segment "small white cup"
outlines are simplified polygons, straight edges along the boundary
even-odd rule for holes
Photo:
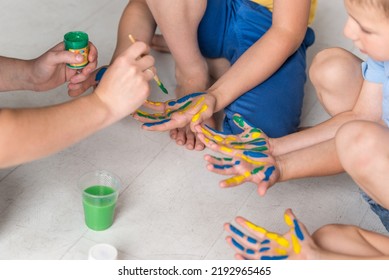
[[[117,249],[113,246],[109,244],[101,243],[103,244],[97,244],[90,248],[88,255],[88,260],[116,260],[118,255],[118,253]]]

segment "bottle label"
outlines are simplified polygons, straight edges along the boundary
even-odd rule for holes
[[[82,62],[81,63],[73,64],[67,64],[68,67],[75,69],[80,69],[86,66],[88,63],[89,46],[84,47],[86,48],[76,49],[69,49],[67,50],[76,54],[81,54],[83,57],[84,58]]]

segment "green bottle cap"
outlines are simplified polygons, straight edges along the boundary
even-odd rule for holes
[[[88,34],[84,32],[80,31],[73,31],[65,34],[64,37],[65,48],[66,50],[73,49],[80,49],[84,48],[88,45],[89,41]]]

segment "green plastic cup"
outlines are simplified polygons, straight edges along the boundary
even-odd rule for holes
[[[97,231],[108,229],[113,224],[116,205],[120,189],[122,185],[119,177],[105,170],[99,170],[87,173],[80,178],[78,183],[80,188],[82,189],[82,199],[86,226],[91,229]]]
[[[82,62],[75,64],[67,64],[68,67],[75,69],[79,69],[83,68],[89,63],[88,59],[89,49],[89,38],[87,33],[80,31],[71,31],[73,32],[69,32],[64,35],[64,39],[65,49],[69,51],[77,54],[81,54],[84,58]]]

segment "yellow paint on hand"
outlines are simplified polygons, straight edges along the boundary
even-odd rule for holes
[[[160,106],[164,103],[160,102],[155,102],[148,100],[144,101],[149,104],[157,106]]]
[[[266,162],[257,161],[253,160],[245,155],[241,154],[238,154],[239,158],[240,156],[241,158],[249,163],[263,166],[266,165]]]
[[[284,216],[284,220],[286,224],[290,227],[294,227],[293,222],[291,218],[288,214],[285,213]]]
[[[301,251],[301,246],[296,236],[297,235],[292,234],[291,239],[292,237],[292,243],[293,249],[296,254],[299,254]]]
[[[214,136],[207,130],[202,127],[201,126],[202,133],[207,136],[212,137]]]
[[[285,249],[277,248],[275,250],[276,253],[282,256],[288,255],[287,251]]]
[[[216,142],[222,142],[223,140],[223,138],[222,137],[218,135],[214,135],[213,138]]]
[[[197,120],[199,119],[201,114],[207,110],[208,106],[204,104],[201,108],[199,112],[193,116],[192,121],[193,122],[199,121]]]
[[[232,153],[232,149],[229,148],[224,146],[222,146],[221,145],[220,150],[228,153]]]
[[[243,182],[245,179],[245,177],[241,175],[240,176],[236,176],[228,179],[226,180],[225,181],[227,185],[235,184],[239,184]]]
[[[252,138],[255,139],[259,138],[261,135],[261,133],[259,132],[253,132],[252,134]]]

